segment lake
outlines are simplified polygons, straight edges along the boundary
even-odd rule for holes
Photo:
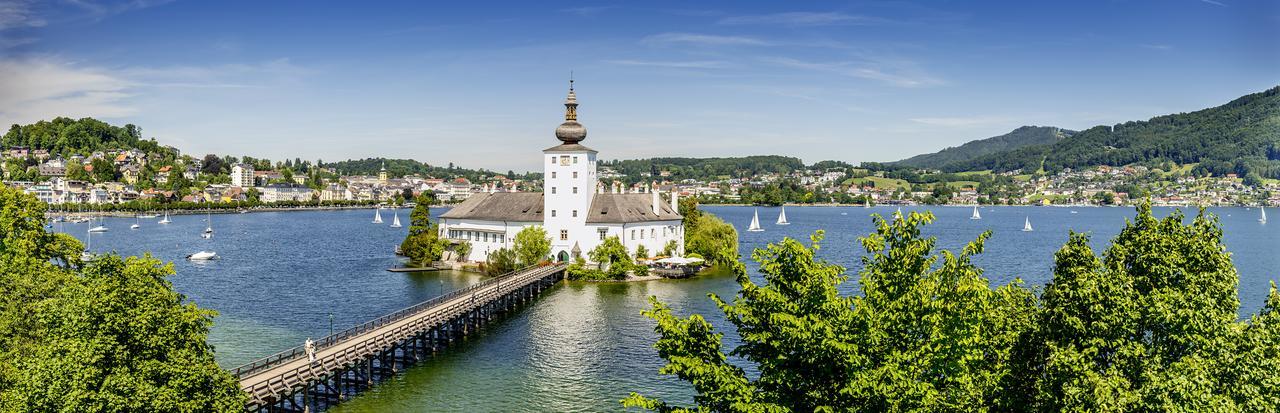
[[[177,274],[171,277],[176,289],[202,307],[220,312],[210,336],[220,364],[229,368],[324,335],[365,321],[481,280],[483,276],[456,272],[392,273],[384,270],[402,262],[392,252],[408,229],[371,224],[372,210],[346,210],[213,215],[214,239],[201,239],[205,215],[174,215],[169,226],[143,219],[140,230],[129,230],[135,219],[106,218],[110,232],[93,234],[92,249],[136,256],[147,252],[174,264]],[[634,391],[679,402],[692,400],[686,384],[657,373],[662,364],[653,348],[653,323],[639,314],[648,307],[647,297],[656,296],[680,314],[701,313],[722,330],[727,324],[706,294],[732,295],[738,290],[733,276],[717,275],[690,279],[626,283],[568,283],[554,288],[515,315],[492,324],[463,343],[332,410],[342,412],[421,411],[619,411],[618,400]],[[1036,288],[1049,280],[1054,252],[1066,242],[1068,231],[1089,232],[1098,253],[1135,213],[1132,208],[983,207],[981,220],[970,220],[971,207],[903,207],[903,211],[930,210],[939,218],[923,232],[938,239],[938,248],[957,250],[984,230],[993,230],[984,253],[973,260],[994,284],[1005,284],[1018,277]],[[892,214],[896,207],[787,207],[788,226],[773,225],[779,208],[714,206],[702,208],[744,229],[758,209],[765,232],[740,232],[741,253],[748,258],[752,250],[787,236],[804,240],[815,230],[827,231],[820,255],[856,275],[863,253],[857,238],[873,231],[870,213]],[[1258,224],[1256,208],[1210,208],[1222,221],[1227,246],[1240,273],[1239,293],[1243,317],[1259,309],[1280,264],[1280,226]],[[204,263],[187,262],[183,257],[199,250],[215,250],[222,259]],[[85,239],[87,224],[55,224],[55,228]],[[1029,219],[1036,231],[1021,232],[1024,219]],[[755,263],[747,263],[754,279],[760,280]],[[1172,208],[1156,208],[1156,215],[1166,216]],[[724,330],[730,347],[738,338]],[[856,276],[844,288],[855,291]],[[407,225],[408,210],[398,212]]]

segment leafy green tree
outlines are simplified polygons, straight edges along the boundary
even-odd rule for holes
[[[111,254],[91,263],[80,262],[81,243],[64,234],[54,234],[44,231],[44,205],[32,197],[12,189],[0,188],[0,411],[49,411],[104,412],[129,411],[241,411],[245,397],[232,376],[215,364],[213,350],[205,341],[215,313],[195,306],[175,291],[165,277],[173,273],[172,267],[149,257],[124,259]]]
[[[669,240],[664,246],[662,253],[662,255],[670,257],[676,255],[679,250],[678,243],[674,240]]]
[[[427,264],[441,259],[447,242],[439,237],[439,226],[430,222],[430,204],[425,202],[418,202],[410,214],[410,225],[408,234],[401,245],[401,252],[412,261],[419,264]]]
[[[514,236],[513,243],[513,248],[519,260],[520,267],[534,265],[546,260],[551,251],[551,240],[546,231],[542,226],[533,225],[525,227]]]
[[[93,168],[92,176],[96,182],[107,182],[118,181],[119,177],[119,174],[115,166],[111,161],[104,158],[97,158],[92,160],[91,164]]]
[[[760,286],[741,274],[739,279],[742,289],[731,304],[711,295],[742,337],[742,344],[725,354],[721,338],[700,315],[680,319],[658,301],[646,315],[658,321],[658,352],[668,363],[662,370],[694,385],[696,410],[729,412],[892,411],[941,411],[978,410],[1000,396],[1013,344],[1035,316],[1034,296],[1018,284],[992,289],[969,258],[981,252],[986,233],[966,246],[961,254],[933,253],[935,239],[921,237],[919,227],[933,220],[931,214],[915,214],[888,222],[876,216],[877,232],[861,240],[867,252],[859,278],[861,295],[848,296],[841,293],[845,269],[815,257],[823,234],[816,233],[810,247],[788,237],[752,254],[759,263],[766,283]],[[693,411],[634,394],[623,404],[658,411]],[[730,353],[757,367],[758,378],[749,377],[737,364],[728,362]]]
[[[500,248],[490,252],[486,259],[485,273],[489,275],[500,275],[508,273],[517,269],[517,263],[518,259],[514,250],[509,248]]]
[[[469,255],[472,250],[472,244],[468,241],[461,241],[454,246],[454,250],[459,258],[464,261]]]
[[[635,255],[637,259],[646,259],[650,257],[650,254],[647,248],[643,245],[637,246]]]
[[[69,163],[66,167],[65,175],[68,180],[89,181],[91,178],[89,174],[85,171],[83,164],[77,163]]]
[[[609,279],[616,279],[618,280],[626,278],[627,272],[633,270],[635,266],[634,262],[626,247],[622,244],[621,239],[617,236],[611,236],[606,238],[603,242],[588,252],[588,258],[593,262],[600,266],[604,276]]]
[[[738,235],[735,228],[714,215],[707,213],[701,213],[694,226],[685,228],[685,252],[690,253],[696,253],[706,259],[710,264],[727,268],[735,265],[738,261]]]

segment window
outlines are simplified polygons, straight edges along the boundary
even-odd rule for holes
[[[578,178],[578,173],[579,172],[575,171],[571,173],[573,178]]]
[[[485,242],[489,242],[490,238],[490,234],[488,233],[484,233],[483,240]]]
[[[668,227],[664,227],[663,230],[663,237],[666,237],[668,234]]]
[[[578,158],[577,156],[573,156],[572,158],[572,162],[573,164],[577,164],[578,162]]]
[[[633,228],[630,233],[630,238],[631,240],[635,240],[635,232],[636,232]]]
[[[568,232],[569,231],[561,229],[563,230],[560,230],[560,240],[564,241],[567,240],[568,240]]]
[[[556,186],[555,188],[554,186],[550,188],[551,190],[551,194],[556,194]]]
[[[550,164],[554,165],[556,162],[556,158],[555,156],[551,156],[550,159]]]
[[[650,232],[650,237],[652,238],[656,238],[656,229],[651,229]]]
[[[645,238],[645,234],[643,230],[640,230],[640,239],[644,240],[643,239]]]
[[[607,228],[598,228],[597,230],[599,237],[601,241],[605,240],[607,236]]]
[[[553,171],[551,173],[551,178],[556,178],[556,173],[557,172]]]
[[[577,211],[578,210],[572,210],[572,217],[576,217],[578,216]]]
[[[551,210],[551,217],[556,217],[556,210]]]
[[[577,194],[578,192],[578,187],[572,187],[572,192],[573,194]]]

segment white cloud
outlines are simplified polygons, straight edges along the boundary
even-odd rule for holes
[[[80,67],[70,63],[51,58],[26,58],[28,59],[0,61],[0,78],[7,80],[0,83],[0,124],[26,123],[58,116],[84,117],[91,116],[108,118],[126,116],[135,111],[123,101],[129,96],[130,82],[101,69]]]
[[[1226,4],[1215,0],[1199,0],[1204,3],[1223,7],[1227,6]]]
[[[726,25],[751,25],[814,26],[871,24],[885,22],[880,18],[834,12],[788,12],[782,13],[761,15],[733,16],[721,19],[718,23]]]
[[[653,61],[631,60],[607,60],[606,63],[628,66],[643,66],[672,68],[695,69],[712,69],[725,67],[727,63],[720,61]]]
[[[945,83],[940,79],[926,74],[914,68],[915,65],[909,62],[872,61],[858,62],[808,62],[790,58],[769,58],[764,61],[783,66],[831,73],[846,76],[877,81],[894,86],[911,88],[932,86]]]
[[[694,44],[712,46],[764,46],[769,44],[768,42],[755,38],[739,36],[728,36],[686,33],[663,33],[643,38],[642,43],[656,44],[675,43]]]
[[[971,117],[933,117],[911,118],[910,121],[922,124],[934,126],[953,127],[976,127],[1009,123],[1013,120],[1007,117],[999,116],[975,116]]]
[[[0,30],[4,30],[13,28],[34,27],[44,27],[48,22],[42,18],[38,17],[32,9],[32,2],[28,0],[0,0]]]
[[[1173,46],[1165,44],[1140,44],[1137,46],[1141,47],[1154,50],[1166,51],[1174,49]]]

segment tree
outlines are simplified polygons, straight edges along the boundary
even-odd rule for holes
[[[214,154],[208,154],[204,156],[201,168],[201,172],[206,174],[215,175],[223,173],[223,171],[227,166],[222,158]]]
[[[705,258],[710,264],[727,268],[736,264],[739,258],[737,233],[735,228],[714,215],[707,213],[701,213],[693,227],[685,227],[685,252],[690,253],[696,253]]]
[[[667,257],[675,256],[678,252],[679,246],[676,240],[671,240],[666,243],[662,252],[662,256],[669,256]]]
[[[519,265],[522,267],[534,265],[546,260],[551,251],[551,240],[546,231],[542,226],[535,225],[525,227],[516,234],[513,240],[513,248],[519,260]]]
[[[638,245],[636,249],[635,255],[637,259],[646,259],[650,257],[648,249],[643,245]]]
[[[172,267],[149,257],[122,258],[110,254],[88,264],[78,259],[82,246],[70,236],[47,233],[43,227],[44,205],[35,198],[7,188],[0,188],[0,411],[240,411],[246,399],[232,375],[216,365],[213,350],[206,340],[215,313],[188,302],[165,278],[173,273]]]
[[[438,234],[439,230],[438,226],[430,221],[430,204],[420,199],[410,214],[410,227],[407,235],[401,245],[401,252],[412,261],[419,264],[426,264],[440,260],[443,255],[447,241],[440,239]]]
[[[646,315],[658,320],[659,354],[669,362],[662,370],[694,384],[697,406],[715,411],[927,411],[972,409],[998,397],[1013,341],[1032,319],[1034,296],[1016,284],[993,291],[968,258],[981,252],[986,233],[965,247],[961,254],[933,254],[934,238],[921,238],[919,227],[932,221],[932,214],[915,214],[889,222],[876,216],[877,232],[861,240],[867,252],[859,278],[861,295],[844,296],[839,286],[848,279],[843,268],[815,258],[823,233],[814,234],[811,247],[789,238],[754,253],[767,283],[759,286],[745,276],[738,277],[742,289],[731,305],[712,295],[744,341],[730,353],[756,365],[760,377],[752,380],[740,368],[728,362],[719,337],[699,315],[681,320],[658,301]],[[663,412],[673,407],[665,403],[633,394],[625,404]]]
[[[514,250],[507,248],[500,248],[490,252],[487,257],[485,269],[486,274],[493,276],[505,274],[517,269],[517,263],[518,259]]]
[[[630,255],[618,236],[609,236],[603,242],[588,252],[588,257],[593,262],[599,265],[605,276],[610,279],[622,279],[626,278],[626,274],[634,268],[635,264]]]
[[[108,182],[117,181],[120,176],[115,166],[111,161],[104,158],[96,158],[92,160],[91,164],[93,168],[92,177],[98,182]]]

